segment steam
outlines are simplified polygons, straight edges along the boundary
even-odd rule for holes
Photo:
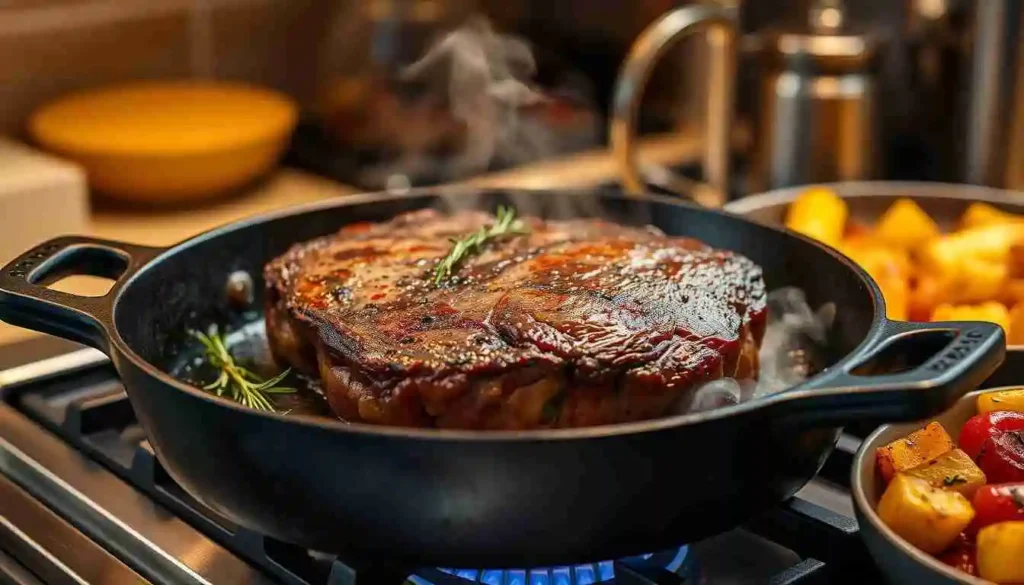
[[[432,43],[422,56],[400,71],[393,80],[395,92],[401,96],[401,111],[408,113],[412,119],[381,121],[396,126],[390,130],[398,136],[425,135],[423,139],[394,140],[402,148],[395,159],[361,169],[366,182],[383,185],[393,192],[410,188],[410,178],[425,177],[442,182],[477,176],[496,167],[507,167],[547,159],[568,150],[597,145],[601,122],[596,116],[577,118],[593,111],[589,83],[572,72],[558,72],[558,76],[546,90],[537,84],[538,65],[530,45],[522,39],[497,32],[483,16],[473,16]],[[548,106],[568,105],[571,117],[566,124],[551,124]],[[403,124],[417,127],[396,127]]]
[[[451,171],[460,175],[484,171],[497,154],[516,162],[542,156],[551,150],[549,136],[545,132],[526,131],[521,122],[521,107],[538,104],[546,98],[529,84],[536,71],[536,63],[527,43],[513,37],[496,33],[484,17],[472,17],[466,24],[442,38],[423,57],[406,68],[399,77],[407,82],[429,78],[448,78],[447,91],[450,114],[465,127],[464,149],[453,159]]]
[[[725,378],[704,384],[696,391],[688,408],[690,412],[704,411],[736,404],[761,396],[777,392],[801,383],[814,373],[815,354],[824,347],[835,317],[835,304],[827,303],[815,311],[811,309],[802,290],[788,287],[772,291],[768,296],[768,321],[765,335],[759,355],[760,363],[759,377],[757,381]]]

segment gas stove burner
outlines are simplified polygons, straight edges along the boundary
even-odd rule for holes
[[[447,568],[438,569],[445,577],[418,574],[410,577],[409,581],[417,585],[460,585],[470,583],[481,583],[485,585],[596,585],[612,583],[616,575],[614,561],[564,567],[494,570],[451,569]],[[683,546],[676,550],[644,554],[621,561],[633,567],[640,568],[660,569],[673,573],[681,571],[688,556],[689,547]]]

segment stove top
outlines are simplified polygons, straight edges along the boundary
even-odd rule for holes
[[[120,383],[106,358],[89,349],[0,372],[0,583],[275,583],[285,585],[339,585],[407,582],[416,585],[589,585],[597,583],[628,585],[672,585],[766,583],[781,585],[876,582],[881,581],[858,536],[847,488],[849,469],[859,440],[846,434],[818,477],[792,500],[736,529],[701,542],[631,558],[564,567],[495,569],[424,568],[409,576],[392,574],[389,567],[355,568],[327,554],[307,550],[248,531],[202,505],[173,482],[155,458]]]

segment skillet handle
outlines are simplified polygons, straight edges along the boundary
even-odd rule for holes
[[[47,241],[24,253],[0,269],[0,319],[10,324],[61,337],[107,351],[109,335],[113,328],[113,304],[123,284],[151,259],[164,250],[155,248],[82,236],[64,236]],[[50,289],[46,286],[70,275],[90,275],[112,279],[116,282],[105,295],[98,297],[86,297]]]
[[[810,426],[840,426],[857,421],[885,422],[920,420],[943,412],[967,392],[976,389],[1001,363],[1005,355],[1005,335],[998,325],[985,322],[943,322],[927,323],[886,321],[876,342],[864,354],[860,360],[846,367],[826,372],[819,377],[793,389],[775,395],[771,414],[787,421]],[[853,372],[856,368],[872,361],[902,342],[923,343],[940,341],[951,337],[950,341],[921,363],[904,371],[875,375],[866,375]]]

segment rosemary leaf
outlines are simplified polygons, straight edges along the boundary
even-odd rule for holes
[[[289,374],[289,369],[268,380],[264,380],[257,374],[237,364],[220,335],[213,333],[208,335],[193,330],[192,335],[197,338],[204,347],[206,360],[212,366],[220,370],[218,377],[215,381],[202,387],[204,390],[212,392],[219,396],[227,396],[245,406],[260,410],[275,411],[266,394],[280,394],[296,392],[294,388],[277,386]]]
[[[483,227],[467,236],[460,239],[451,239],[452,247],[448,254],[440,261],[435,271],[434,279],[435,285],[440,285],[443,280],[452,276],[457,269],[459,264],[469,256],[481,252],[486,243],[509,236],[529,233],[528,227],[520,220],[516,218],[516,212],[514,208],[499,206],[496,212],[495,222],[488,227]]]

